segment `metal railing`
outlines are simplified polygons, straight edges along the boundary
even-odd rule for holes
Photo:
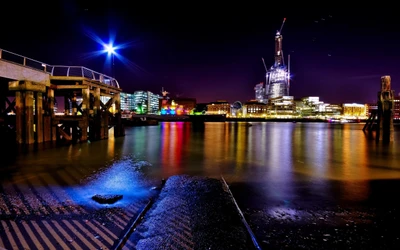
[[[55,65],[57,66],[47,64],[27,57],[22,56],[17,54],[0,48],[0,60],[1,60],[17,64],[26,67],[37,70],[42,71],[51,75],[52,76],[80,77],[82,77],[97,81],[117,88],[120,88],[119,84],[115,78],[106,75],[92,70],[82,66],[69,66]]]
[[[115,87],[120,88],[118,83],[116,79],[103,74],[81,66],[67,66],[58,65],[54,66],[49,66],[51,67],[50,71],[48,68],[47,72],[51,73],[52,76],[57,76],[78,77],[82,77],[101,82],[102,83]]]

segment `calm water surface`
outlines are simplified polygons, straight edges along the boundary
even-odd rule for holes
[[[303,249],[398,249],[399,237],[396,230],[389,230],[398,226],[399,211],[398,198],[400,194],[400,128],[395,126],[394,142],[387,144],[378,143],[362,131],[364,124],[294,123],[241,122],[207,123],[202,126],[195,126],[187,122],[165,122],[157,126],[127,128],[125,137],[114,138],[111,132],[109,140],[58,147],[51,147],[16,155],[11,147],[1,152],[0,183],[0,246],[10,249],[19,244],[20,248],[35,234],[62,244],[64,240],[46,232],[47,223],[64,226],[76,239],[83,238],[82,245],[95,250],[98,241],[86,242],[86,231],[79,232],[68,224],[78,210],[80,215],[73,221],[78,227],[85,228],[87,222],[94,223],[99,230],[109,231],[117,239],[128,220],[138,214],[144,201],[155,192],[150,188],[171,176],[185,174],[224,178],[259,241],[265,249],[282,249],[289,245]],[[123,194],[123,199],[112,205],[100,205],[91,199],[94,194]],[[124,211],[113,214],[112,220],[108,221],[108,211]],[[26,225],[44,225],[39,234],[35,228]],[[114,241],[103,242],[105,248],[110,248]],[[73,237],[66,232],[63,237]],[[23,234],[25,229],[32,234]]]
[[[40,177],[51,173],[63,176],[67,173],[72,176],[68,182],[60,183],[55,176],[45,183],[52,185],[70,186],[86,183],[93,189],[104,188],[114,188],[120,192],[128,193],[136,182],[155,183],[174,175],[183,174],[208,176],[217,178],[222,175],[228,183],[246,183],[264,189],[262,200],[266,202],[279,201],[287,199],[301,199],[303,192],[325,199],[366,200],[370,192],[370,180],[400,179],[400,131],[395,128],[395,141],[387,145],[377,143],[362,131],[364,124],[292,123],[271,123],[253,122],[250,127],[246,122],[207,123],[203,126],[195,126],[187,122],[163,122],[159,126],[139,127],[127,127],[125,137],[114,138],[111,132],[109,140],[99,141],[55,148],[49,148],[16,156],[3,166],[1,180],[3,184],[25,181],[37,187],[43,183]],[[340,183],[340,190],[330,191],[336,182]],[[137,172],[145,173],[138,176]]]

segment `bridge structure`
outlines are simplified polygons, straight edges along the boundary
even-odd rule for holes
[[[125,135],[121,117],[121,109],[120,94],[122,90],[115,78],[106,75],[81,66],[58,66],[50,65],[14,53],[0,48],[0,128],[2,132],[17,143],[26,145],[38,143],[67,141],[74,142],[81,142],[105,139],[109,137],[109,129],[114,128],[114,137]],[[60,114],[55,112],[55,102],[61,99],[64,103],[64,112]]]

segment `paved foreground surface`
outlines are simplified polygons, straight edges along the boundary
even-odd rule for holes
[[[221,180],[202,177],[192,177],[184,175],[170,177],[161,189],[152,191],[150,196],[131,200],[129,205],[119,206],[118,202],[111,206],[84,206],[74,203],[62,189],[30,193],[29,190],[17,190],[10,187],[0,195],[0,249],[144,249],[148,250],[155,249],[253,249],[254,245],[225,183]]]
[[[293,195],[286,200],[267,200],[265,195],[269,189],[258,185],[250,185],[246,183],[236,183],[229,186],[239,205],[246,205],[246,208],[242,208],[242,212],[253,231],[262,249],[341,249],[360,249],[383,250],[400,249],[400,205],[398,201],[400,193],[400,182],[395,179],[370,182],[370,190],[365,200],[358,201],[351,198],[345,200],[336,198],[333,194],[328,201],[317,195],[322,191],[313,194],[304,192],[297,197]],[[304,190],[306,186],[299,184],[295,190]],[[336,185],[341,188],[340,183]]]
[[[112,206],[103,206],[93,207],[78,205],[68,198],[68,194],[62,189],[34,190],[21,190],[14,186],[1,190],[0,199],[0,249],[151,249],[254,249],[258,246],[262,249],[400,249],[400,210],[397,200],[399,190],[397,184],[385,180],[383,190],[387,190],[387,196],[370,194],[371,201],[367,203],[347,203],[337,204],[334,198],[331,202],[322,202],[318,199],[307,202],[311,195],[300,196],[290,202],[284,201],[276,204],[268,200],[260,199],[266,191],[262,188],[232,183],[227,189],[223,180],[209,178],[181,175],[170,177],[162,188],[149,193],[151,197],[139,197],[122,206],[123,200]],[[231,195],[231,190],[255,236],[256,246],[251,237]]]
[[[142,222],[130,237],[125,249],[156,249],[255,249],[254,245],[251,238],[231,196],[223,180],[212,179],[203,177],[173,176],[168,179],[161,192],[159,197],[151,208],[144,217]]]

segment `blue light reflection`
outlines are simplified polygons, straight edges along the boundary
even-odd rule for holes
[[[146,180],[145,175],[146,169],[151,168],[151,163],[144,161],[136,161],[132,159],[123,159],[123,160],[115,162],[112,165],[105,168],[97,173],[95,173],[87,179],[83,185],[79,187],[71,187],[68,191],[76,203],[83,205],[101,206],[91,199],[95,195],[123,195],[123,199],[111,205],[126,205],[131,204],[135,199],[148,197],[151,193],[151,185]]]

